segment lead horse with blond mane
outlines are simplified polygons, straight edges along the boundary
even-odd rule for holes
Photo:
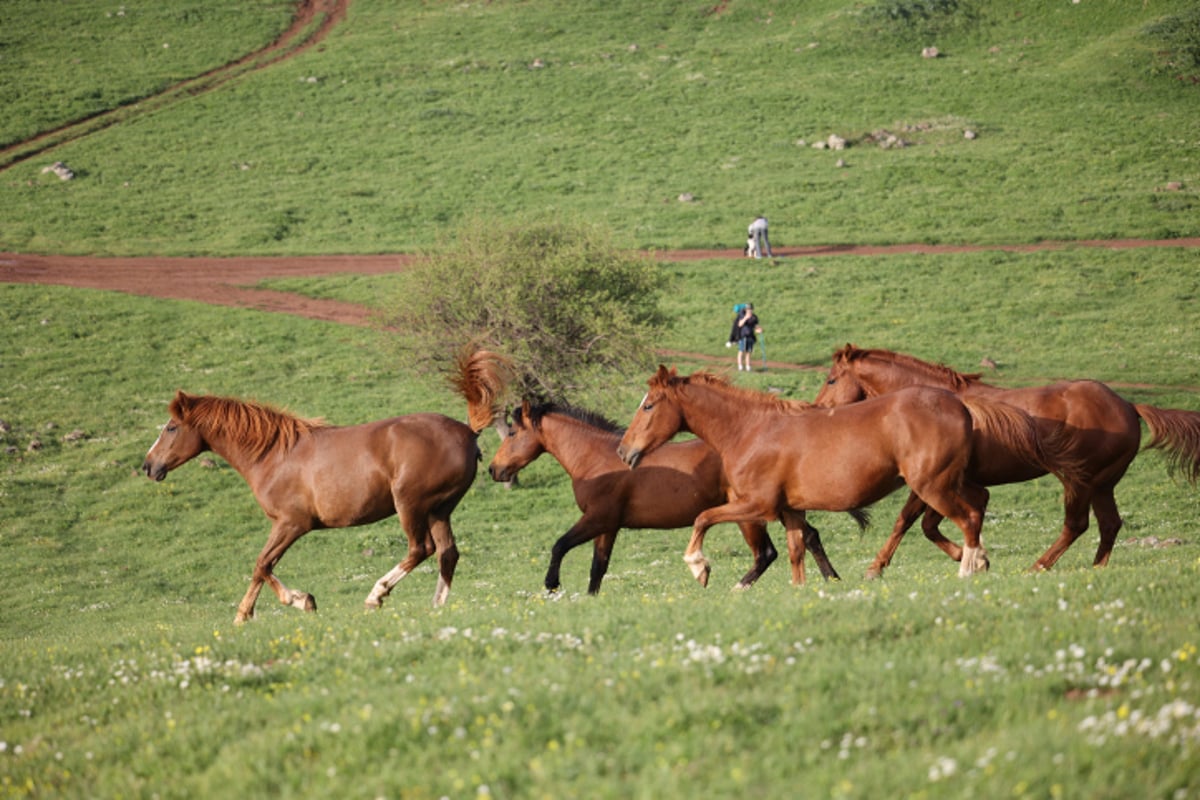
[[[282,604],[314,612],[317,603],[311,594],[286,587],[273,572],[288,547],[310,530],[365,525],[397,514],[408,539],[408,556],[375,583],[364,604],[377,609],[399,581],[430,556],[437,554],[439,575],[432,603],[442,605],[448,596],[459,555],[449,517],[474,481],[481,453],[476,439],[495,417],[497,398],[503,389],[507,363],[494,353],[480,351],[460,354],[450,380],[467,400],[469,425],[436,413],[415,413],[352,426],[332,426],[254,402],[233,398],[177,393],[169,406],[170,417],[141,467],[148,478],[161,482],[169,472],[207,450],[221,456],[245,479],[271,524],[269,537],[257,559],[248,590],[238,606],[235,622],[252,620],[257,599],[264,582],[272,588]]]
[[[1049,570],[1077,538],[1088,528],[1090,507],[1099,527],[1099,543],[1093,563],[1096,567],[1107,565],[1122,522],[1113,491],[1142,446],[1139,419],[1146,424],[1152,437],[1146,447],[1164,450],[1171,464],[1194,484],[1200,475],[1200,413],[1127,402],[1105,384],[1091,380],[1068,380],[1044,386],[1007,389],[982,382],[979,374],[967,374],[905,354],[881,349],[862,349],[850,344],[834,353],[830,373],[814,401],[821,406],[836,406],[879,397],[917,385],[941,387],[965,399],[984,398],[1021,408],[1034,418],[1043,436],[1055,436],[1066,459],[1075,463],[1072,480],[1064,480],[1064,523],[1058,539],[1032,564],[1031,571]],[[1009,460],[994,461],[988,485],[1028,480],[1046,473]],[[885,547],[894,551],[900,537],[894,536]]]
[[[723,378],[703,371],[686,377],[660,366],[619,445],[618,454],[632,469],[680,431],[691,431],[719,453],[731,489],[728,502],[698,514],[684,559],[696,576],[710,568],[701,548],[706,531],[715,523],[780,519],[788,532],[789,544],[803,547],[802,528],[806,510],[842,511],[866,507],[906,484],[924,502],[960,527],[965,540],[959,574],[965,577],[989,567],[979,536],[989,492],[968,478],[974,427],[988,429],[1035,454],[1037,450],[1037,430],[1027,415],[998,403],[962,401],[946,390],[917,387],[866,402],[829,410],[736,387]]]

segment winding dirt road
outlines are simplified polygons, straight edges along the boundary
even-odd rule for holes
[[[286,292],[256,288],[261,281],[274,278],[346,273],[375,274],[405,271],[416,262],[415,256],[401,255],[285,257],[176,258],[154,257],[118,258],[0,253],[0,282],[47,284],[115,291],[136,295],[188,300],[291,314],[343,324],[370,325],[373,313],[369,308],[345,302],[310,298]],[[1200,248],[1200,238],[1163,240],[1121,240],[1003,246],[933,245],[855,246],[844,245],[778,248],[776,254],[785,265],[788,260],[834,257],[841,255],[883,255],[907,253],[935,254],[986,250],[1029,251],[1078,247],[1110,248],[1169,247]],[[649,256],[662,261],[682,261],[709,258],[740,258],[741,250],[656,251]]]

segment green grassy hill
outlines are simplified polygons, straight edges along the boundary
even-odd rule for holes
[[[1190,2],[924,2],[669,2],[436,4],[358,0],[318,48],[8,167],[0,180],[0,249],[124,254],[386,252],[430,246],[439,232],[478,216],[548,215],[604,222],[631,248],[735,247],[748,220],[766,212],[779,243],[898,242],[1022,242],[1046,239],[1196,235],[1196,67],[1184,64],[1189,28],[1180,44],[1145,32],[1155,22],[1185,18]],[[0,138],[9,141],[142,95],[271,40],[286,21],[280,4],[125,3],[123,18],[83,5],[47,15],[20,0],[6,4],[8,114]],[[40,169],[61,159],[80,176],[65,185]],[[813,149],[833,134],[849,143],[845,152]],[[909,146],[882,149],[876,141],[891,135]],[[90,34],[63,38],[62,21]],[[927,46],[938,47],[939,58],[920,57]],[[44,53],[62,49],[61,66]]]

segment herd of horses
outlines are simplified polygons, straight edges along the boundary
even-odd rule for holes
[[[1031,388],[1005,389],[909,355],[847,346],[835,352],[828,378],[812,404],[741,388],[708,371],[685,376],[660,366],[626,430],[597,415],[563,405],[523,400],[508,420],[502,410],[511,364],[488,350],[461,353],[450,380],[467,404],[467,424],[437,413],[416,413],[354,426],[334,426],[240,399],[177,393],[169,406],[170,418],[144,459],[143,472],[156,481],[204,451],[217,453],[244,477],[272,525],[235,620],[248,621],[265,582],[284,605],[315,611],[313,595],[286,587],[273,572],[286,550],[309,530],[355,526],[397,515],[409,541],[407,556],[375,583],[364,603],[378,609],[397,583],[426,559],[437,556],[436,607],[447,600],[458,559],[450,516],[476,479],[480,432],[495,425],[504,439],[487,470],[496,481],[508,481],[542,453],[549,453],[569,474],[581,518],[554,543],[544,586],[557,591],[562,560],[574,546],[594,542],[588,593],[598,593],[621,528],[693,528],[684,558],[697,580],[707,586],[711,568],[702,550],[707,529],[722,522],[738,524],[754,562],[736,586],[750,587],[777,557],[766,523],[778,520],[785,528],[793,583],[805,582],[805,555],[811,554],[825,579],[838,578],[806,511],[846,512],[865,527],[868,506],[906,485],[910,494],[866,577],[881,576],[907,530],[921,517],[923,534],[958,563],[961,577],[989,568],[980,533],[991,486],[1054,475],[1063,485],[1064,521],[1060,536],[1030,568],[1048,570],[1086,529],[1094,512],[1100,536],[1094,565],[1106,565],[1122,524],[1113,491],[1142,446],[1142,422],[1151,434],[1146,447],[1165,451],[1172,467],[1193,483],[1200,477],[1200,413],[1128,403],[1099,381],[1078,380]],[[939,532],[945,518],[963,532],[961,548]],[[683,430],[697,438],[671,442]]]

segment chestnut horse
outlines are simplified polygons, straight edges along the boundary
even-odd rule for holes
[[[1001,404],[964,402],[945,390],[918,387],[870,401],[830,410],[734,387],[724,378],[703,372],[684,377],[660,366],[617,451],[632,468],[679,431],[691,431],[719,452],[730,486],[730,502],[697,515],[685,558],[695,575],[708,567],[701,549],[706,529],[719,522],[779,518],[788,530],[789,542],[797,539],[804,510],[838,511],[868,506],[906,484],[920,499],[961,527],[965,541],[959,575],[966,576],[988,568],[979,535],[989,492],[967,478],[974,425],[1023,442],[1030,453],[1036,452],[1036,431],[1029,417]]]
[[[668,529],[690,526],[699,512],[726,501],[727,488],[717,454],[699,439],[667,444],[648,456],[642,471],[634,475],[615,453],[623,431],[613,423],[592,412],[552,403],[534,405],[526,402],[514,411],[506,436],[487,469],[494,480],[506,481],[546,451],[568,472],[581,517],[553,546],[544,586],[551,592],[560,589],[560,564],[568,551],[590,540],[595,540],[588,592],[593,595],[599,593],[617,534],[622,527]],[[751,586],[778,556],[763,521],[740,522],[739,527],[754,557],[754,564],[737,585],[737,589]],[[839,578],[826,558],[816,528],[805,527],[805,540],[825,578]],[[804,583],[803,552],[799,561],[792,560],[793,582]],[[699,576],[705,586],[709,575]]]
[[[986,398],[1019,407],[1033,416],[1042,432],[1059,437],[1067,458],[1077,464],[1073,480],[1064,480],[1065,520],[1059,537],[1031,567],[1032,571],[1048,570],[1087,528],[1089,506],[1095,514],[1100,536],[1094,566],[1106,566],[1122,523],[1113,491],[1140,449],[1141,432],[1138,419],[1145,421],[1152,437],[1147,447],[1165,450],[1170,461],[1193,484],[1200,475],[1200,413],[1129,403],[1103,384],[1092,380],[1072,380],[1039,387],[1005,389],[982,382],[979,374],[965,374],[903,354],[877,349],[862,349],[849,345],[834,353],[832,368],[815,402],[819,405],[839,405],[882,395],[915,385],[937,386],[952,391],[964,398]],[[999,459],[991,464],[992,472],[985,482],[991,485],[1026,480],[1046,474],[1009,459]]]
[[[486,350],[459,356],[453,381],[468,398],[469,425],[439,414],[417,413],[343,428],[300,418],[260,404],[232,398],[177,393],[169,405],[170,418],[141,465],[147,477],[160,482],[167,473],[208,449],[221,456],[245,479],[271,523],[271,533],[256,562],[249,589],[237,608],[236,623],[253,619],[255,603],[265,581],[283,604],[310,611],[317,607],[311,594],[285,587],[272,572],[288,548],[309,530],[364,525],[397,514],[408,539],[408,556],[375,583],[364,604],[377,609],[396,584],[429,556],[438,555],[439,575],[433,601],[435,607],[446,602],[459,555],[449,517],[474,481],[480,456],[477,435],[495,416],[495,399],[504,387],[503,360]]]

